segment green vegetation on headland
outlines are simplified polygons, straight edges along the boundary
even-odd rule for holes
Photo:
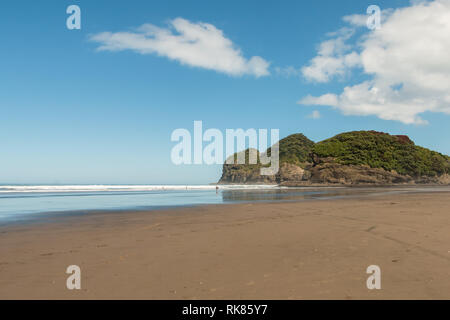
[[[298,134],[293,134],[281,140],[279,146],[279,154],[280,162],[285,162],[294,164],[302,166],[306,163],[310,162],[310,157],[312,149],[314,146],[314,142],[310,140],[305,136],[300,133]]]
[[[390,135],[386,133],[371,131],[355,131],[340,134],[320,142],[315,143],[302,134],[293,134],[279,141],[280,170],[277,175],[271,177],[259,175],[260,166],[258,153],[258,163],[253,165],[245,164],[224,164],[221,183],[286,183],[293,182],[326,184],[335,183],[349,184],[372,183],[384,184],[417,182],[422,183],[447,183],[450,170],[450,157],[416,145],[405,135]],[[248,163],[249,150],[246,150],[246,163]],[[270,156],[270,147],[266,152]]]
[[[395,170],[397,173],[412,176],[435,176],[450,172],[450,164],[449,157],[416,145],[406,136],[397,136],[375,131],[355,131],[353,132],[343,133],[314,145],[313,150],[313,155],[324,158],[331,157],[338,163],[346,165],[367,165],[373,168],[381,168],[388,171]]]

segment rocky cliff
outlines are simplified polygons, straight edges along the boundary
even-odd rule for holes
[[[261,164],[224,164],[220,184],[276,184],[289,186],[306,185],[365,185],[414,184],[450,184],[450,158],[437,152],[415,145],[408,137],[403,135],[397,136],[375,131],[357,131],[344,133],[318,143],[314,143],[302,134],[294,134],[281,140],[279,145],[280,167],[278,173],[272,176],[260,175]],[[270,147],[266,152],[270,153]]]

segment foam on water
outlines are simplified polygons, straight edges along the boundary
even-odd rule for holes
[[[46,192],[94,192],[123,191],[165,191],[188,190],[215,190],[217,185],[37,185],[35,186],[0,186],[0,193],[37,192],[43,193]],[[268,189],[281,188],[275,185],[220,185],[218,188],[227,190],[238,189]]]

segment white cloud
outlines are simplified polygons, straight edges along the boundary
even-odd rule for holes
[[[308,116],[308,117],[312,119],[320,119],[321,117],[321,115],[319,111],[315,110]]]
[[[349,52],[351,47],[345,43],[354,33],[353,29],[343,28],[337,32],[330,34],[328,34],[336,37],[321,43],[318,51],[318,55],[312,59],[308,66],[304,66],[301,70],[304,77],[309,81],[322,82],[322,83],[327,82],[335,76],[345,76],[351,68],[360,65],[360,56],[354,51]]]
[[[118,32],[114,33],[108,32],[99,33],[91,36],[89,40],[99,43],[98,50],[114,51],[131,50],[143,54],[154,54],[178,61],[182,64],[213,70],[234,76],[251,75],[258,77],[269,75],[269,62],[258,56],[254,56],[249,59],[245,58],[239,48],[234,45],[232,41],[225,37],[222,31],[207,23],[193,23],[181,17],[170,21],[168,28],[162,28],[149,24],[144,24],[134,32]]]
[[[341,19],[346,22],[352,25],[357,26],[366,26],[367,24],[367,15],[358,14],[355,14],[351,15],[345,16]]]
[[[310,95],[307,96],[303,98],[298,102],[299,104],[310,105],[322,105],[337,106],[338,104],[338,99],[336,95],[334,94],[325,94],[319,97],[314,97]]]
[[[304,75],[306,79],[322,82],[330,81],[332,77],[345,74],[357,65],[369,79],[355,85],[345,87],[341,94],[328,93],[318,97],[307,96],[299,101],[300,104],[313,105],[327,105],[338,109],[346,115],[375,115],[382,119],[399,121],[409,124],[422,124],[426,122],[418,115],[427,111],[450,114],[450,0],[437,0],[432,2],[414,2],[411,6],[388,11],[384,18],[380,30],[368,31],[364,32],[353,45],[347,43],[348,38],[344,38],[339,34],[321,45],[317,55],[305,69]],[[362,17],[351,16],[344,19],[354,25],[362,25]],[[333,68],[326,64],[320,62],[325,58],[335,64]],[[329,46],[333,48],[325,52],[324,47]],[[356,56],[350,58],[349,53]],[[350,59],[350,63],[344,61]]]

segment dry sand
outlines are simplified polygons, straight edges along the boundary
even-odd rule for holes
[[[147,212],[128,212],[65,217],[53,222],[0,227],[0,299],[268,299],[450,299],[450,192],[381,196],[356,199],[326,200],[290,203],[263,203],[203,206],[183,209]],[[366,268],[373,264],[381,266],[381,290],[368,290],[366,286]],[[66,290],[66,268],[70,265],[81,266],[81,290]]]

